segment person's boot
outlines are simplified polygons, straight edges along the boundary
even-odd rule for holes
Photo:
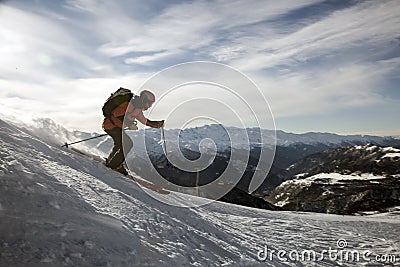
[[[123,165],[122,163],[120,166],[115,169],[114,170],[126,176],[129,174],[128,172]]]
[[[105,166],[113,169],[116,169],[112,167],[114,164],[112,162],[114,159],[116,155],[119,151],[119,149],[115,150],[113,149],[109,155],[105,160]]]

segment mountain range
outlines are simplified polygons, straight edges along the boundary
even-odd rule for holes
[[[296,134],[279,131],[264,130],[258,128],[242,129],[215,124],[181,130],[175,129],[165,130],[167,149],[169,158],[179,162],[178,151],[186,158],[192,160],[198,159],[202,155],[214,154],[213,160],[207,168],[197,173],[182,170],[172,164],[165,158],[162,142],[162,135],[160,129],[146,129],[128,133],[134,141],[134,152],[130,156],[134,172],[144,177],[150,176],[155,170],[171,183],[191,188],[200,185],[204,185],[216,180],[227,167],[232,153],[248,153],[248,160],[243,175],[239,171],[233,172],[233,176],[242,176],[235,187],[235,193],[231,193],[220,200],[235,203],[240,199],[240,203],[250,206],[260,206],[260,199],[276,204],[281,208],[291,210],[297,209],[302,205],[304,210],[321,212],[348,213],[369,210],[383,210],[398,203],[388,201],[383,206],[379,203],[388,198],[384,196],[374,202],[378,203],[368,208],[349,208],[345,210],[338,207],[329,210],[326,205],[322,208],[310,204],[298,204],[301,199],[300,195],[309,197],[304,203],[320,201],[320,195],[324,194],[325,190],[313,190],[318,193],[309,194],[305,187],[301,189],[293,187],[289,182],[303,184],[301,181],[314,175],[317,181],[322,174],[354,175],[362,177],[373,177],[368,174],[379,175],[385,175],[390,172],[388,180],[379,180],[378,183],[386,184],[389,182],[391,190],[397,190],[397,178],[398,171],[396,158],[384,157],[384,152],[391,151],[400,148],[400,140],[396,138],[365,135],[341,135],[330,133],[312,133]],[[64,141],[73,141],[94,136],[98,133],[88,133],[77,131],[70,131],[47,119],[37,120],[36,134],[43,136],[60,144]],[[257,167],[268,166],[269,162],[260,162],[260,152],[271,155],[275,154],[268,176],[258,189],[251,195],[247,194],[250,182]],[[106,157],[112,146],[112,140],[108,137],[91,140],[77,145],[79,149],[101,156]],[[360,179],[347,179],[348,196],[352,196],[360,193],[353,184],[359,185]],[[154,170],[145,159],[148,155]],[[235,140],[235,144],[231,144],[231,140]],[[307,176],[300,176],[307,172]],[[272,146],[276,141],[276,147]],[[270,206],[268,202],[264,205]]]
[[[298,161],[285,170],[286,180],[276,187],[266,198],[273,203],[287,210],[297,210],[329,213],[350,214],[378,211],[383,212],[395,206],[400,206],[400,149],[392,147],[381,147],[374,145],[330,148],[322,152],[310,155]]]

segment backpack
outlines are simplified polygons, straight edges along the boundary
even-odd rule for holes
[[[102,108],[103,114],[106,118],[111,118],[112,112],[114,109],[123,103],[128,102],[132,99],[133,95],[133,93],[128,89],[120,87],[118,90],[111,94],[111,96],[107,99]]]

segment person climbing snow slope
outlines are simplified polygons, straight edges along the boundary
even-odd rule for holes
[[[128,173],[124,166],[125,157],[124,150],[127,155],[132,148],[133,144],[129,136],[125,133],[124,129],[137,130],[136,120],[145,125],[154,128],[160,128],[164,126],[164,120],[158,121],[153,121],[146,118],[142,112],[145,111],[151,107],[155,101],[155,95],[146,89],[140,92],[139,96],[134,95],[130,90],[121,87],[109,97],[103,107],[103,113],[105,117],[102,126],[105,132],[113,138],[114,146],[106,161],[106,166],[119,172],[127,176]]]

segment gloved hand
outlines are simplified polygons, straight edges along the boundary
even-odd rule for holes
[[[160,120],[162,121],[157,121],[156,123],[156,127],[159,128],[163,127],[164,125],[164,120]]]
[[[130,130],[138,130],[138,128],[136,124],[137,123],[133,123],[127,128]]]

